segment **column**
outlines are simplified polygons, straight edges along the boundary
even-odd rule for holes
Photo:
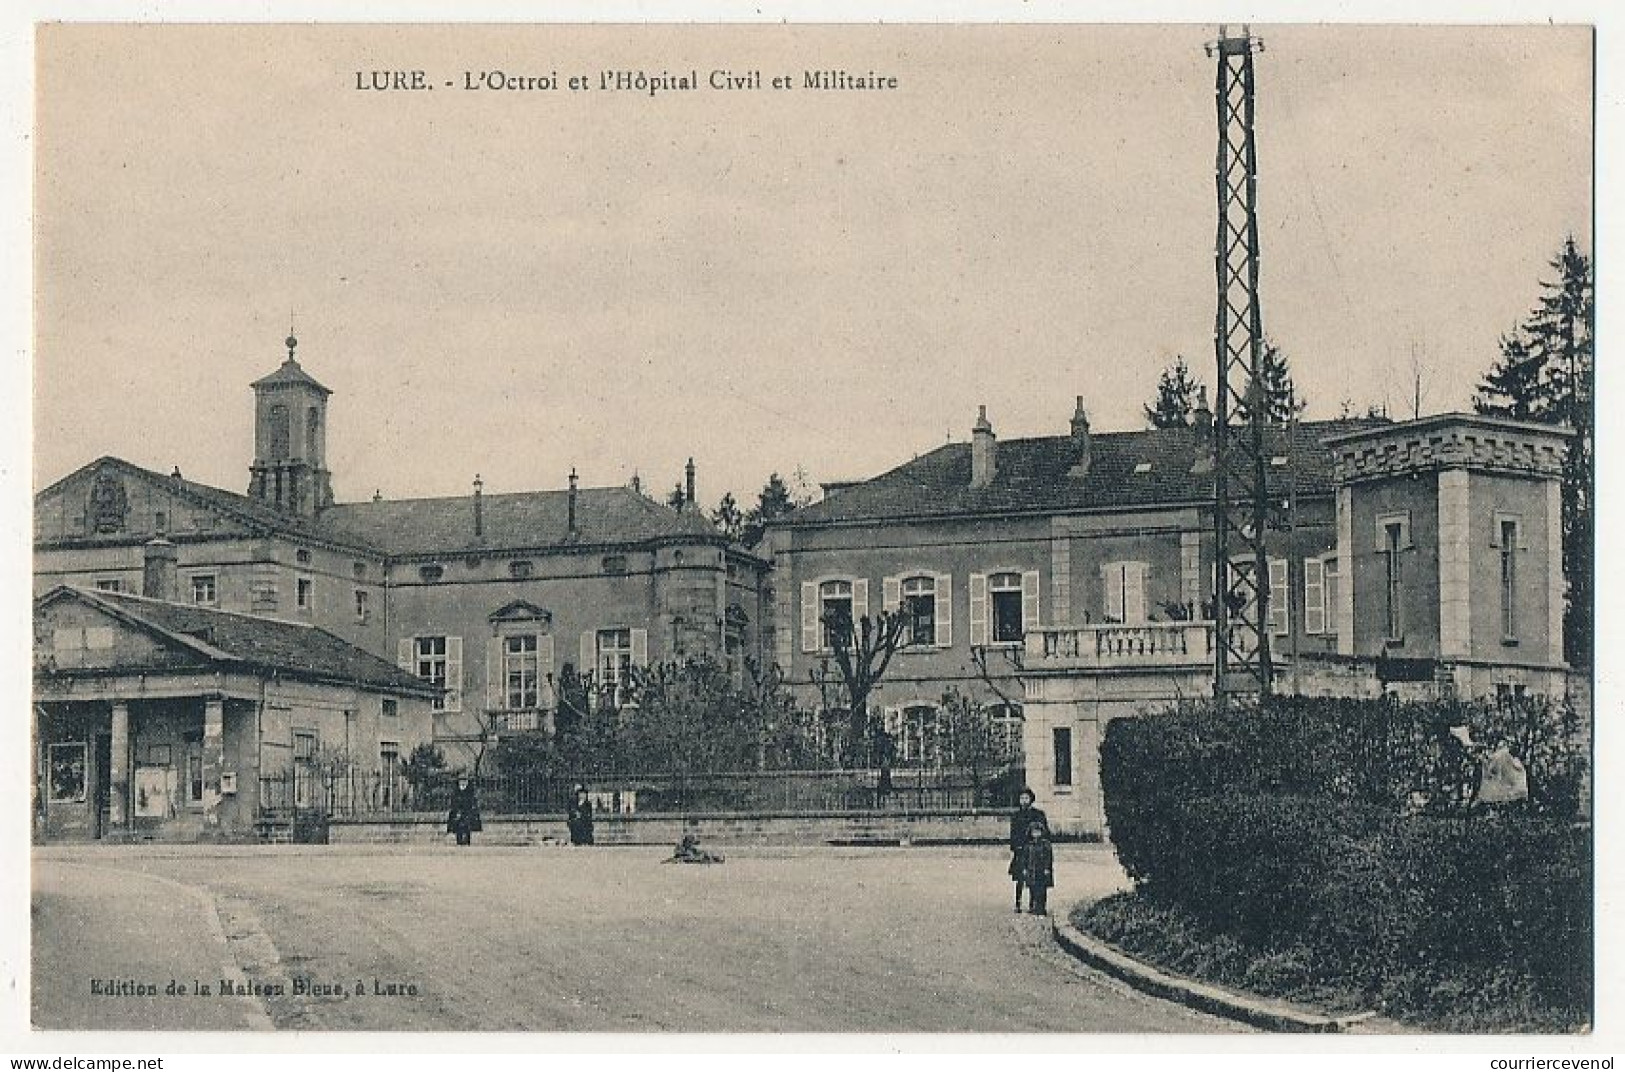
[[[129,810],[130,792],[130,760],[129,709],[125,701],[113,701],[111,714],[110,811],[110,824],[115,828],[127,827],[130,820]]]
[[[202,748],[204,821],[206,826],[216,826],[219,822],[218,810],[221,799],[221,778],[224,767],[224,738],[223,734],[224,702],[222,698],[212,698],[205,701]]]

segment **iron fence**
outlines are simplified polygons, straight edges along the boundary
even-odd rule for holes
[[[604,775],[585,782],[598,816],[687,813],[808,814],[877,811],[904,813],[1010,807],[1022,784],[1022,769],[1010,767],[994,771],[857,769],[686,773],[674,772]],[[281,773],[260,778],[259,809],[264,816],[352,818],[441,814],[448,810],[458,775],[448,774],[414,782],[399,774],[345,770],[312,770]],[[563,814],[579,779],[536,773],[475,777],[481,810],[487,815]]]

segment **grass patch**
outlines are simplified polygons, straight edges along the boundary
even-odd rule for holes
[[[1310,947],[1300,942],[1260,946],[1208,927],[1180,908],[1136,893],[1123,893],[1074,909],[1070,920],[1079,929],[1159,969],[1215,985],[1338,1014],[1374,1009],[1389,1018],[1430,1031],[1446,1033],[1569,1033],[1588,1030],[1590,1013],[1586,1008],[1553,1007],[1541,1001],[1533,982],[1509,969],[1454,969],[1444,964],[1431,971],[1415,970],[1378,977],[1354,978],[1325,973]]]

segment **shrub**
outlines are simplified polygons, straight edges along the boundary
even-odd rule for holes
[[[1220,718],[1210,707],[1187,706],[1161,715],[1112,721],[1102,744],[1101,774],[1108,826],[1120,860],[1146,900],[1187,917],[1209,934],[1208,970],[1222,963],[1231,981],[1274,979],[1267,990],[1328,980],[1363,989],[1369,1000],[1446,1013],[1456,1001],[1470,1022],[1479,1004],[1459,1004],[1464,979],[1494,993],[1531,1023],[1559,1009],[1562,1023],[1583,1019],[1592,997],[1591,831],[1568,820],[1578,805],[1586,758],[1570,713],[1552,708],[1409,707],[1378,702],[1287,700]],[[1505,734],[1527,759],[1532,801],[1518,814],[1461,814],[1444,791],[1452,774],[1447,728],[1464,722],[1479,740]],[[1249,949],[1239,980],[1226,941]],[[1419,815],[1403,806],[1418,793],[1435,804]]]

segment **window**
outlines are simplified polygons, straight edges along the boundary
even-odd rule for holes
[[[295,554],[296,563],[300,565],[309,565],[312,560],[311,551],[304,549],[298,549]]]
[[[381,701],[381,716],[387,719],[398,718],[398,700],[390,698],[386,698]]]
[[[1268,628],[1272,635],[1284,635],[1289,631],[1290,610],[1289,568],[1287,559],[1270,558],[1267,562],[1269,585]]]
[[[369,593],[363,589],[355,589],[354,594],[354,605],[357,622],[367,622],[369,610]]]
[[[1015,573],[997,573],[988,578],[988,587],[992,624],[992,642],[997,643],[1008,643],[1019,642],[1024,638],[1023,595],[1022,575]]]
[[[935,577],[918,576],[905,579],[901,585],[901,603],[900,608],[905,620],[904,634],[907,644],[918,646],[933,646],[937,643],[936,630],[937,607],[936,582]]]
[[[1000,705],[989,709],[989,725],[995,757],[998,761],[1019,763],[1024,755],[1023,716],[1021,708],[1013,705]]]
[[[1400,554],[1404,547],[1404,526],[1399,521],[1391,521],[1384,526],[1383,534],[1384,544],[1382,552],[1384,563],[1385,589],[1385,616],[1387,637],[1390,642],[1398,643],[1403,641],[1403,588],[1402,565]]]
[[[313,602],[313,579],[308,577],[299,577],[296,581],[296,608],[301,611],[311,611]]]
[[[533,563],[529,560],[511,560],[509,565],[510,576],[515,579],[526,579],[532,576],[533,570]]]
[[[626,555],[608,555],[602,561],[602,568],[605,573],[614,575],[625,574],[628,569]]]
[[[421,581],[428,582],[436,582],[442,579],[444,575],[444,567],[438,564],[428,564],[419,567],[419,576]]]
[[[192,575],[191,582],[192,601],[197,604],[213,606],[217,603],[217,587],[216,576],[211,574]]]
[[[854,587],[852,582],[843,580],[831,580],[820,585],[818,606],[822,640],[821,647],[825,650],[834,650],[838,636],[843,643],[849,643],[854,623]]]
[[[633,658],[631,630],[627,629],[598,630],[597,639],[596,669],[598,681],[601,686],[620,688],[629,681]]]
[[[1102,569],[1105,621],[1127,624],[1141,624],[1146,620],[1145,605],[1145,579],[1147,568],[1145,563],[1136,561],[1108,563]]]
[[[77,803],[86,800],[87,777],[86,762],[86,745],[82,743],[57,743],[48,746],[48,780],[49,800],[53,803]]]
[[[412,672],[435,687],[442,689],[449,689],[449,653],[448,636],[422,636],[414,639]],[[434,710],[448,710],[447,693],[443,693],[434,699],[432,705]]]
[[[1503,707],[1518,704],[1524,700],[1526,693],[1526,686],[1522,683],[1496,682],[1495,687],[1497,704]]]
[[[122,583],[120,579],[116,578],[104,578],[95,580],[95,588],[100,591],[112,592],[117,593],[122,591]]]
[[[1072,782],[1072,732],[1070,727],[1054,727],[1052,732],[1053,748],[1053,784],[1057,786],[1070,786]]]
[[[1497,532],[1500,546],[1501,618],[1503,629],[1503,641],[1515,644],[1517,638],[1516,561],[1519,542],[1518,521],[1510,518],[1497,518]]]
[[[539,706],[538,637],[534,634],[520,634],[503,638],[503,680],[505,684],[506,707],[511,710],[531,709]]]
[[[937,709],[929,705],[917,705],[904,708],[901,718],[899,749],[899,759],[905,766],[931,766],[939,760],[940,744],[937,719]]]

